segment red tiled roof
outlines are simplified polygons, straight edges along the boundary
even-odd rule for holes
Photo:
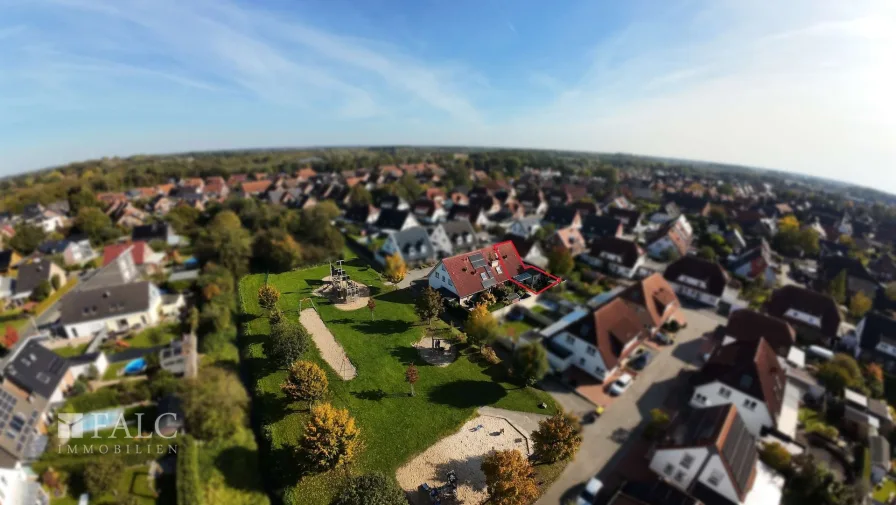
[[[644,328],[635,310],[622,299],[614,298],[613,300],[601,306],[593,312],[591,316],[584,318],[575,334],[588,338],[598,348],[605,365],[608,370],[615,368],[619,362],[638,347],[632,345],[628,350],[623,349],[634,340],[645,336],[643,332]]]
[[[261,180],[263,181],[246,182],[242,182],[241,187],[243,192],[249,194],[255,194],[262,193],[268,189],[271,186],[272,182],[268,180]]]
[[[497,247],[491,246],[443,259],[442,262],[460,298],[464,298],[473,294],[484,290],[482,283],[481,273],[487,271],[485,266],[474,269],[469,257],[478,252],[485,258],[494,275],[497,284],[501,284],[523,271],[523,263],[511,243],[501,243]],[[493,265],[499,266],[503,264],[500,274]]]
[[[145,260],[146,249],[148,248],[146,243],[142,241],[138,241],[131,243],[124,243],[109,245],[104,248],[103,253],[103,267],[109,264],[119,257],[122,253],[130,247],[133,246],[132,253],[135,265],[139,266],[143,264]]]
[[[786,357],[789,350],[796,342],[796,333],[793,327],[784,320],[749,309],[741,309],[730,314],[726,328],[725,334],[741,341],[753,341],[762,338],[766,339],[779,356]]]
[[[233,186],[244,182],[248,180],[248,174],[233,174],[228,178],[227,182],[228,186]]]
[[[665,323],[669,316],[680,304],[674,290],[661,274],[655,273],[639,281],[622,292],[619,297],[646,309],[647,323],[654,328],[659,328]]]
[[[316,176],[317,172],[313,168],[307,167],[301,169],[296,172],[296,177],[306,179]]]
[[[772,348],[764,338],[751,341],[739,341],[718,347],[710,357],[694,381],[694,385],[702,385],[718,381],[764,402],[767,406],[773,418],[777,418],[782,406],[786,381],[786,373],[779,363],[777,356]]]
[[[209,193],[219,193],[223,192],[227,185],[224,179],[216,176],[207,178],[205,185],[205,191]]]

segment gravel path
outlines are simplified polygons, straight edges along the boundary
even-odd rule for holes
[[[312,337],[315,343],[319,349],[323,358],[338,375],[344,380],[350,380],[356,377],[357,373],[355,368],[348,359],[342,347],[335,339],[333,335],[322,320],[316,310],[309,308],[301,311],[299,320]]]
[[[434,487],[445,485],[448,471],[455,470],[458,480],[457,503],[472,505],[480,505],[487,497],[485,477],[480,468],[484,456],[493,450],[516,449],[528,456],[525,438],[504,418],[485,416],[479,416],[465,423],[459,431],[439,441],[399,469],[396,474],[397,481],[409,496],[413,505],[430,505],[431,501],[427,495],[419,490],[419,486],[425,482]],[[479,425],[483,426],[475,431],[471,431]]]

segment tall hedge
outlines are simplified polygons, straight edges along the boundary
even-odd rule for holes
[[[188,435],[182,439],[179,445],[177,460],[176,479],[177,505],[203,505],[204,501],[202,484],[199,471],[199,448],[194,438]]]

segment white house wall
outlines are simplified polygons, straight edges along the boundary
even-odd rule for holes
[[[693,287],[680,284],[676,282],[670,281],[670,284],[678,295],[696,300],[704,304],[717,307],[720,299],[720,297],[711,295]]]
[[[706,486],[734,503],[741,503],[726,467],[718,454],[713,454],[709,459],[704,469],[697,479]],[[716,486],[710,482],[710,476],[714,473],[721,476]],[[768,504],[772,505],[778,504]]]
[[[445,289],[457,295],[457,291],[446,270],[443,263],[440,262],[438,266],[433,269],[428,276],[429,285],[433,290]]]
[[[656,451],[650,462],[649,468],[655,473],[665,479],[671,484],[684,490],[688,489],[697,477],[701,469],[709,456],[709,450],[705,447],[683,447],[685,448],[661,449]],[[686,455],[690,455],[694,460],[688,469],[680,464]]]
[[[604,362],[598,349],[593,345],[588,343],[584,340],[575,336],[568,331],[564,331],[553,339],[555,343],[571,351],[572,355],[566,360],[568,365],[575,365],[599,380],[603,381],[615,371],[615,368],[608,370]],[[593,355],[589,355],[588,350],[589,348],[594,350]]]
[[[759,438],[762,426],[776,427],[776,423],[770,414],[766,404],[762,401],[746,394],[725,384],[716,381],[711,383],[702,385],[695,389],[690,401],[691,407],[702,408],[731,404],[735,406],[750,433]],[[757,403],[756,407],[752,410],[748,409],[745,404],[748,399]],[[731,392],[728,398],[723,397],[720,393],[722,386]],[[697,400],[697,395],[701,395],[708,400],[702,403]]]

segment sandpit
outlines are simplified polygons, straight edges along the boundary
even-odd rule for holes
[[[480,468],[484,456],[493,450],[517,449],[525,455],[529,455],[526,440],[516,428],[503,418],[487,416],[478,416],[465,424],[458,432],[441,440],[397,470],[396,476],[398,483],[406,491],[413,505],[430,505],[431,501],[424,492],[419,491],[419,486],[425,482],[432,486],[440,486],[445,484],[448,471],[455,470],[458,479],[457,502],[472,505],[480,505],[487,497],[485,477]],[[472,431],[476,427],[482,425],[480,429]]]
[[[333,288],[331,282],[332,276],[327,276],[322,279],[324,284],[312,292],[313,295],[328,298],[338,310],[351,311],[366,307],[369,299],[369,287],[365,285],[352,280],[346,282],[351,284],[357,289],[358,295],[352,302],[342,302]]]
[[[452,345],[450,341],[444,339],[440,339],[440,348],[433,347],[433,337],[426,336],[413,345],[417,349],[420,355],[428,364],[441,367],[449,365],[455,361],[457,357],[457,345]]]
[[[336,341],[334,336],[326,326],[315,309],[309,308],[301,311],[300,316],[300,321],[311,336],[314,342],[320,351],[322,357],[339,376],[344,380],[350,380],[356,377],[357,373],[355,367],[348,359],[341,345]]]

